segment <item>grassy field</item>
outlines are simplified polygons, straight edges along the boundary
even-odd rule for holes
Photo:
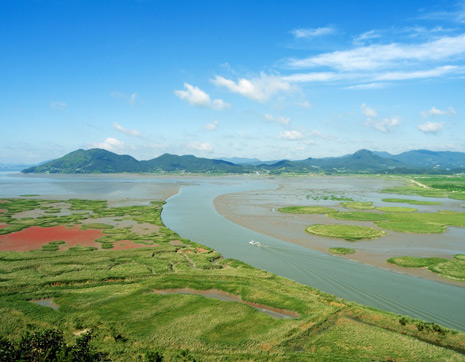
[[[465,212],[442,211],[431,213],[424,212],[420,213],[416,212],[401,213],[397,212],[387,212],[391,209],[384,209],[385,212],[379,213],[359,211],[332,213],[328,215],[329,217],[342,220],[367,221],[372,221],[378,226],[384,229],[408,233],[442,233],[448,226],[465,227]]]
[[[446,211],[446,210],[435,212],[423,212],[419,213],[417,209],[408,207],[398,207],[394,206],[386,207],[374,207],[371,202],[350,202],[341,204],[345,207],[356,210],[340,212],[336,209],[330,207],[316,206],[293,206],[280,208],[279,211],[284,213],[305,214],[325,214],[331,218],[340,220],[361,221],[371,221],[378,227],[383,229],[406,233],[441,233],[445,231],[448,226],[461,227],[465,227],[465,212]],[[358,232],[352,226],[331,226],[327,227],[320,226],[306,230],[312,233],[325,236],[339,237],[347,240],[351,238],[349,233]],[[374,237],[382,236],[381,234]],[[369,239],[373,237],[366,237]]]
[[[395,198],[387,198],[380,200],[384,202],[397,203],[404,203],[416,205],[439,205],[443,203],[439,202],[429,201],[415,200],[411,199]]]
[[[448,262],[448,259],[440,258],[433,257],[425,258],[406,256],[396,257],[386,260],[390,263],[400,266],[404,267],[417,268],[429,267],[429,266],[441,263]]]
[[[326,214],[330,213],[337,212],[337,210],[333,208],[320,206],[306,206],[300,207],[294,206],[296,207],[289,207],[279,208],[278,211],[283,213],[300,214]]]
[[[373,203],[371,202],[342,202],[341,205],[346,208],[358,210],[367,210],[374,209]]]
[[[404,267],[415,268],[423,268],[425,267],[429,270],[440,275],[445,278],[461,281],[465,281],[465,254],[458,254],[454,256],[455,260],[451,260],[442,258],[428,257],[423,258],[419,257],[402,256],[388,259],[387,262]]]
[[[349,241],[353,241],[374,239],[385,235],[385,232],[381,230],[369,227],[360,226],[354,225],[350,225],[332,224],[328,225],[324,224],[317,224],[306,227],[306,231],[310,233],[315,235],[336,238],[340,238]]]
[[[335,254],[343,254],[341,255],[351,254],[355,253],[355,250],[350,248],[337,247],[333,247],[328,249],[329,252]]]
[[[465,200],[465,176],[415,176],[401,179],[406,181],[407,185],[403,186],[395,187],[383,190],[386,193],[393,193],[407,195],[417,195],[425,197],[435,197],[448,198],[460,200]]]
[[[49,247],[25,252],[0,252],[0,335],[17,342],[24,333],[56,327],[64,332],[65,339],[72,343],[76,334],[86,330],[94,330],[93,346],[115,361],[149,361],[145,353],[159,352],[164,361],[330,361],[465,361],[465,335],[440,326],[351,303],[234,260],[224,259],[216,251],[182,238],[162,224],[160,216],[162,202],[145,206],[108,208],[105,202],[71,200],[64,202],[71,215],[38,217],[25,220],[15,218],[15,213],[40,209],[57,202],[36,200],[5,200],[1,206],[8,211],[2,215],[1,223],[16,226],[23,229],[33,226],[50,227],[63,222],[71,228],[90,218],[110,217],[150,224],[158,227],[156,232],[140,235],[127,228],[99,228],[105,235],[101,244],[112,244],[121,238],[150,243],[146,248],[122,250],[97,250],[93,248],[71,248],[56,251],[56,246],[63,247],[63,242],[48,243]],[[297,313],[298,319],[275,319],[240,302],[227,302],[196,295],[158,295],[153,290],[187,288],[198,290],[220,290],[250,302]],[[29,302],[46,299],[58,306],[57,310]]]
[[[406,213],[415,212],[419,211],[417,209],[408,207],[403,207],[389,206],[387,207],[377,207],[376,209],[383,212]]]

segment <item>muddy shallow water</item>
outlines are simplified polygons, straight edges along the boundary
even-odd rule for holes
[[[347,247],[357,250],[354,254],[343,256],[345,258],[392,270],[465,287],[465,283],[443,278],[425,269],[404,268],[385,262],[388,258],[405,255],[420,257],[439,257],[452,259],[455,254],[465,253],[465,228],[450,227],[442,234],[410,234],[388,231],[386,236],[377,239],[352,242],[313,235],[304,231],[306,227],[313,224],[346,224],[366,226],[376,226],[371,222],[339,220],[316,214],[310,215],[287,214],[278,212],[279,208],[289,206],[307,206],[314,205],[331,207],[345,211],[338,200],[315,200],[308,196],[336,194],[334,195],[349,197],[357,201],[373,201],[375,207],[388,206],[403,206],[399,204],[383,202],[381,199],[393,197],[442,202],[442,205],[411,205],[421,212],[435,212],[439,210],[463,211],[463,201],[425,198],[417,196],[403,196],[380,193],[383,188],[391,187],[394,183],[372,178],[338,177],[316,177],[309,179],[300,178],[290,179],[277,179],[271,182],[274,188],[263,190],[224,194],[215,198],[214,204],[218,212],[232,222],[255,231],[311,249],[326,252],[332,247]]]

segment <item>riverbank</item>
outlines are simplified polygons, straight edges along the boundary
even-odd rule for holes
[[[0,335],[16,344],[26,332],[43,334],[50,329],[59,330],[68,344],[72,344],[77,335],[92,330],[92,347],[108,356],[111,361],[141,361],[152,355],[162,356],[164,361],[194,360],[209,361],[227,360],[248,361],[333,360],[335,355],[339,360],[445,360],[464,361],[464,334],[444,327],[433,321],[427,322],[407,316],[381,311],[342,299],[233,259],[226,259],[213,249],[183,238],[161,221],[162,202],[152,202],[150,206],[108,207],[106,202],[70,199],[68,203],[77,223],[90,214],[101,223],[86,223],[86,228],[94,227],[119,234],[128,230],[111,226],[108,222],[131,224],[141,222],[151,224],[150,240],[157,243],[140,249],[126,250],[83,248],[60,250],[50,248],[25,252],[0,252],[0,267],[3,272],[0,282]],[[186,188],[166,204],[169,219],[188,211],[204,219],[211,214],[226,222],[214,209],[211,199],[202,194],[202,184]],[[6,217],[10,220],[15,211],[37,208],[54,211],[47,221],[63,221],[67,226],[72,220],[57,219],[71,216],[53,216],[63,202],[5,199]],[[177,206],[172,203],[191,194],[207,202],[187,202]],[[459,314],[457,320],[437,318],[460,330],[465,330]],[[261,251],[248,243],[232,245],[235,250],[243,246],[248,255]],[[216,192],[231,186],[204,184],[203,189]],[[458,315],[457,304],[452,297],[453,306],[446,309],[454,316]],[[130,232],[131,239],[148,237],[140,232]],[[227,239],[210,229],[206,233],[217,239]],[[29,223],[44,221],[39,217],[25,220]],[[267,256],[286,257],[278,251]],[[226,233],[238,242],[239,234]],[[357,273],[350,274],[356,280],[361,280]],[[434,296],[424,299],[436,301]],[[194,219],[190,213],[187,222]],[[394,282],[401,286],[407,283]]]
[[[349,247],[356,250],[354,254],[340,255],[339,257],[393,271],[440,282],[465,287],[465,283],[444,278],[431,272],[427,269],[405,268],[385,262],[389,258],[405,255],[421,257],[437,257],[452,259],[454,254],[460,253],[462,245],[456,245],[465,230],[456,228],[451,228],[442,234],[408,234],[389,231],[386,236],[373,240],[366,240],[354,242],[316,236],[305,232],[306,227],[313,224],[345,224],[365,226],[374,226],[372,222],[338,220],[332,219],[320,214],[287,214],[278,212],[278,208],[294,205],[314,205],[315,201],[306,197],[309,192],[309,184],[295,179],[276,179],[268,190],[225,194],[215,198],[214,203],[216,210],[228,220],[253,231],[310,249],[330,254],[328,249],[332,247]],[[366,183],[366,191],[368,195],[376,191],[370,189],[374,186],[369,179],[360,181]],[[354,190],[348,188],[342,179],[340,189],[350,192],[353,197]],[[339,201],[332,201],[331,207],[337,205]],[[324,187],[324,183],[320,183],[320,188]],[[326,180],[331,183],[332,177]]]

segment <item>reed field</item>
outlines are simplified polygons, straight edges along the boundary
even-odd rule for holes
[[[237,260],[225,259],[216,251],[183,238],[162,224],[160,216],[163,202],[154,202],[147,206],[110,207],[103,201],[76,200],[58,201],[19,199],[1,199],[0,230],[0,249],[8,242],[12,249],[15,233],[19,237],[29,229],[40,230],[64,227],[64,239],[36,240],[29,251],[0,251],[0,337],[17,344],[26,333],[58,329],[69,344],[73,344],[79,333],[92,332],[91,347],[114,361],[150,361],[156,359],[166,361],[366,361],[370,360],[423,361],[465,361],[465,334],[437,325],[355,304],[250,266]],[[199,295],[171,294],[162,295],[153,292],[166,289],[174,290],[183,288],[202,291],[215,290],[239,297],[242,302],[228,302]],[[292,318],[278,319],[257,310],[244,302],[290,313]],[[74,240],[88,232],[95,232],[96,239],[79,244]],[[17,218],[23,212],[30,212],[30,217]],[[45,214],[51,205],[54,212]]]

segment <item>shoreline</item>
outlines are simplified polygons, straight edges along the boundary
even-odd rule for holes
[[[405,268],[392,264],[386,262],[387,259],[401,255],[392,254],[387,251],[365,250],[356,246],[361,245],[362,241],[352,242],[336,239],[320,237],[316,237],[306,233],[304,225],[308,223],[308,217],[310,216],[314,221],[323,223],[323,221],[328,219],[325,215],[303,215],[279,214],[272,210],[279,208],[269,206],[275,216],[269,215],[246,215],[240,212],[239,197],[248,193],[234,193],[221,195],[215,198],[213,203],[217,212],[228,220],[236,224],[259,233],[316,251],[387,270],[399,273],[465,288],[465,283],[441,277],[425,268]],[[327,250],[334,245],[340,246],[353,248],[357,250],[354,254],[341,255],[333,254]],[[364,242],[375,243],[379,239]],[[333,224],[338,221],[330,219]],[[277,189],[282,188],[280,184]]]

